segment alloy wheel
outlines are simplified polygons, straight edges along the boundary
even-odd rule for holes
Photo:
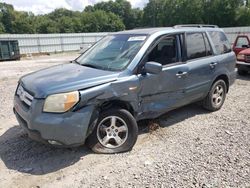
[[[117,116],[110,116],[105,118],[98,124],[97,131],[97,137],[100,143],[104,146],[111,149],[117,148],[121,146],[121,145],[125,143],[128,137],[128,127],[125,121],[119,117]]]
[[[223,86],[221,85],[217,85],[213,93],[212,97],[212,101],[215,106],[219,106],[223,103],[224,97],[225,92]]]

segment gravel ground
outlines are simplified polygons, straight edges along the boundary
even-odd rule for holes
[[[44,61],[6,62],[0,62],[0,138],[0,187],[13,187],[17,188],[32,187],[204,187],[250,187],[250,75],[245,77],[238,77],[235,84],[230,90],[223,108],[219,112],[209,113],[197,105],[193,104],[171,112],[150,123],[140,122],[140,133],[137,143],[132,151],[124,154],[106,155],[95,154],[86,148],[82,147],[71,149],[57,149],[37,143],[29,139],[19,127],[12,112],[13,96],[18,78],[27,73],[70,60],[74,56]]]

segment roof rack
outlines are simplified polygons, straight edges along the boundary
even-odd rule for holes
[[[141,27],[136,27],[131,30],[144,29],[151,29],[153,27],[149,27],[145,26],[146,27],[143,26]]]
[[[211,25],[197,24],[187,24],[185,25],[175,25],[174,28],[189,27],[206,28],[218,28],[218,26],[216,25]]]

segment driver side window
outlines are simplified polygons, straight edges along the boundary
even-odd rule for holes
[[[168,36],[164,38],[153,48],[153,50],[148,54],[147,61],[150,61],[161,63],[163,66],[178,62],[178,52],[176,36]]]

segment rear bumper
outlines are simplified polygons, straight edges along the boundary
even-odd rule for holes
[[[236,65],[238,69],[243,70],[250,71],[250,63],[248,63],[237,61]]]
[[[21,102],[17,96],[15,96],[14,103],[14,112],[18,121],[20,125],[28,134],[31,139],[41,142],[46,143],[65,146],[73,146],[80,145],[84,144],[87,134],[91,118],[94,108],[93,106],[88,106],[76,112],[68,112],[60,114],[46,113],[42,112],[43,104],[43,100],[34,99],[30,108],[31,109],[26,109],[22,106]]]

